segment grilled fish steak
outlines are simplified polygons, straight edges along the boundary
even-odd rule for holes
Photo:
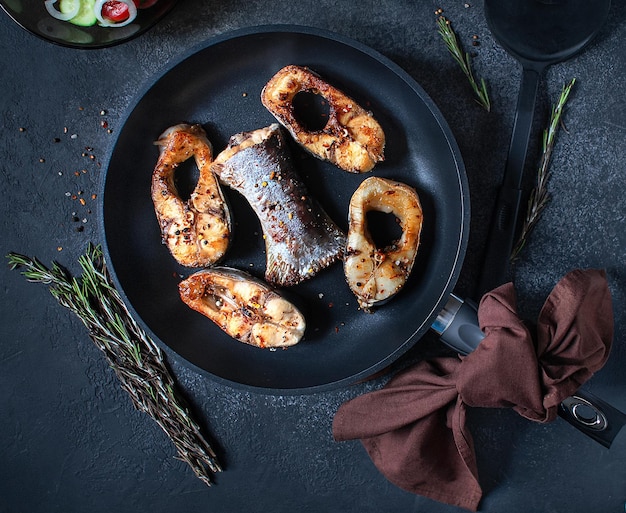
[[[403,183],[379,177],[371,177],[364,180],[352,196],[349,207],[349,225],[347,245],[344,260],[344,270],[347,283],[356,297],[361,308],[369,312],[376,304],[389,299],[400,291],[405,284],[412,270],[418,249],[423,221],[423,213],[417,192],[411,187]],[[373,240],[367,225],[367,213],[372,210],[387,213],[392,213],[398,218],[402,232],[400,238],[385,248],[378,248]]]
[[[188,306],[209,318],[228,335],[242,342],[262,348],[284,348],[297,344],[305,333],[305,318],[296,307],[264,282],[240,270],[226,267],[215,267],[197,272],[181,282],[179,288],[180,297]]]
[[[152,177],[151,194],[163,241],[177,262],[187,267],[205,267],[216,263],[224,256],[229,245],[231,234],[231,216],[217,178],[210,170],[210,165],[213,159],[212,147],[201,125],[180,124],[168,128],[155,143],[159,146],[160,152]],[[194,157],[199,173],[199,179],[189,199],[185,201],[179,195],[174,178],[176,170],[180,164]]]
[[[263,89],[261,95],[261,102],[291,134],[300,145],[318,158],[329,161],[348,172],[359,173],[370,171],[376,163],[384,160],[385,135],[380,125],[370,112],[366,110],[341,91],[328,83],[308,68],[294,65],[289,65],[278,71],[268,82]],[[307,130],[298,120],[293,101],[295,96],[302,91],[322,96],[329,103],[329,114],[327,124],[320,130]]]
[[[283,130],[276,124],[250,132],[245,132],[232,136],[226,149],[217,156],[211,167],[220,180],[243,195],[256,213],[261,225],[266,248],[266,263],[265,280],[271,284],[279,286],[291,286],[310,278],[342,257],[346,240],[345,235],[311,195],[296,173]]]

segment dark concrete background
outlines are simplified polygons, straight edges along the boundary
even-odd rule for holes
[[[380,476],[358,442],[334,443],[330,428],[334,412],[343,401],[383,385],[388,376],[333,392],[304,396],[271,396],[236,390],[196,374],[174,355],[169,355],[173,371],[228,468],[208,490],[175,455],[172,444],[149,418],[135,410],[79,321],[57,304],[44,286],[29,284],[17,273],[2,265],[2,321],[0,325],[0,511],[4,513],[92,511],[333,512],[449,512],[458,510],[399,490]],[[418,2],[386,0],[354,2],[225,2],[189,0],[181,2],[165,19],[138,39],[103,50],[70,50],[44,42],[18,27],[0,12],[0,105],[2,136],[0,155],[2,255],[14,251],[39,257],[45,264],[55,259],[73,271],[88,242],[98,242],[97,191],[114,138],[100,124],[104,117],[114,132],[139,89],[186,50],[215,35],[237,28],[272,23],[291,23],[326,28],[365,43],[398,63],[420,83],[440,108],[456,136],[467,168],[472,204],[472,229],[464,267],[456,291],[464,295],[477,281],[493,201],[506,157],[521,69],[490,37],[479,1]],[[607,25],[581,56],[550,68],[541,87],[529,157],[529,177],[536,167],[541,129],[562,85],[572,77],[578,78],[553,157],[550,186],[552,200],[514,272],[522,312],[532,319],[556,281],[572,268],[605,267],[615,304],[615,344],[610,360],[585,387],[626,412],[626,312],[626,205],[624,184],[626,145],[626,15],[623,2],[615,1]],[[470,418],[485,495],[480,510],[487,512],[622,512],[626,499],[626,436],[623,432],[609,451],[560,420],[536,426],[507,410],[472,410]],[[488,81],[494,109],[489,115],[474,104],[467,83],[437,36],[434,11],[441,6],[468,48],[475,53],[475,71]],[[440,349],[428,336],[403,359],[404,363]],[[84,207],[70,197],[80,190],[87,203]],[[93,149],[94,161],[80,155],[86,145]],[[472,35],[479,35],[480,46],[471,47]]]

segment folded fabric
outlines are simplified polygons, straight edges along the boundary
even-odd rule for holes
[[[333,420],[333,435],[336,441],[360,439],[375,465],[388,480],[404,490],[476,512],[482,496],[472,437],[466,425],[466,407],[509,407],[530,420],[541,422],[554,421],[561,401],[572,394],[607,361],[613,337],[613,318],[611,298],[605,273],[600,270],[576,270],[567,274],[550,293],[540,313],[534,341],[527,326],[518,316],[514,286],[508,283],[483,296],[478,309],[479,324],[486,335],[474,352],[465,357],[442,357],[420,362],[397,374],[381,389],[355,398],[340,407]]]

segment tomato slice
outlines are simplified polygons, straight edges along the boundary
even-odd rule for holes
[[[129,9],[127,5],[123,2],[115,0],[109,0],[103,4],[102,9],[102,17],[113,22],[121,22],[126,20],[129,16]]]

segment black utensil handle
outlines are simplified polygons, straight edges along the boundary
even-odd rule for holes
[[[482,273],[476,296],[478,297],[507,281],[510,257],[515,237],[520,204],[522,195],[521,187],[522,179],[534,114],[537,92],[542,70],[524,67],[510,146],[503,178],[492,217],[492,221],[486,247]]]
[[[509,280],[510,257],[512,252],[522,194],[521,189],[511,189],[501,188],[498,197],[491,223],[488,239],[483,259],[481,276],[478,285],[477,293],[473,296],[479,297],[501,285]]]
[[[558,414],[568,422],[580,431],[606,447],[610,447],[617,434],[626,423],[626,414],[588,392],[579,389],[575,394],[563,400],[558,409]],[[452,294],[431,328],[440,335],[440,340],[460,354],[466,355],[474,350],[485,336],[479,326],[477,314],[477,306],[471,301],[465,301]]]

